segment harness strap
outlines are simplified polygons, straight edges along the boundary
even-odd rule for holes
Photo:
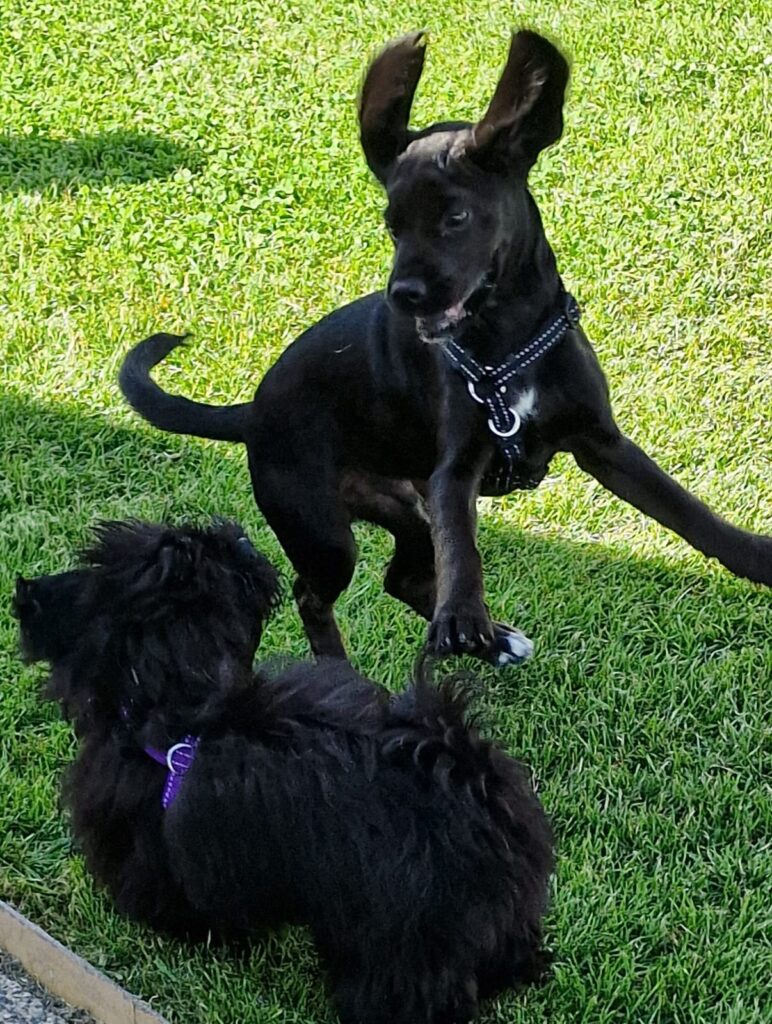
[[[198,738],[188,735],[181,741],[173,745],[165,752],[153,747],[143,747],[144,751],[151,759],[167,768],[167,778],[162,794],[161,804],[164,811],[169,807],[177,795],[184,777],[192,766],[194,762],[197,748],[199,742]]]
[[[451,338],[442,349],[451,364],[466,379],[470,396],[477,402],[485,406],[489,416],[487,425],[498,441],[515,435],[520,427],[520,417],[506,400],[510,382],[524,370],[543,356],[563,340],[566,333],[578,323],[581,313],[578,303],[570,293],[564,292],[564,307],[547,322],[530,342],[497,366],[481,365],[473,355]]]
[[[581,313],[579,305],[571,294],[563,290],[562,308],[547,321],[532,340],[497,366],[484,365],[452,338],[441,349],[455,370],[463,376],[472,399],[485,407],[488,416],[487,425],[504,460],[499,460],[499,466],[491,480],[501,494],[513,478],[515,461],[522,454],[520,442],[517,436],[521,426],[521,416],[512,406],[508,394],[512,381],[526,369],[558,345],[569,330],[578,324]]]
[[[187,734],[182,741],[174,744],[166,751],[150,746],[142,747],[143,751],[154,761],[167,768],[167,777],[162,794],[161,804],[164,811],[168,808],[177,796],[183,779],[193,764],[199,742],[199,738]],[[121,717],[125,724],[129,722],[129,709],[124,705],[121,709]]]

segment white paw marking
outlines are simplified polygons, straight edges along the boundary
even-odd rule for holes
[[[505,630],[499,627],[496,631],[496,644],[499,649],[497,657],[497,665],[503,666],[511,664],[518,664],[532,655],[534,648],[533,642],[529,638],[519,631],[511,629]]]

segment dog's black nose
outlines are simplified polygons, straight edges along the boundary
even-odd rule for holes
[[[407,312],[413,312],[424,302],[427,296],[427,286],[420,278],[408,277],[392,281],[389,287],[389,298],[399,308]]]

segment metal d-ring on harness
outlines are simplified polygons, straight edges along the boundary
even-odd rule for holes
[[[465,379],[470,396],[486,408],[488,415],[487,425],[496,443],[499,457],[484,481],[489,489],[501,494],[507,493],[516,486],[536,486],[527,480],[519,480],[515,465],[523,454],[521,441],[518,435],[522,424],[520,415],[512,406],[511,385],[517,376],[562,341],[568,330],[576,326],[580,317],[580,308],[572,295],[563,290],[563,308],[547,322],[530,342],[498,366],[482,365],[452,338],[441,348],[451,364]]]
[[[167,768],[167,776],[161,798],[161,806],[165,811],[172,804],[178,793],[184,777],[192,766],[195,759],[200,738],[190,735],[186,735],[183,740],[174,744],[166,750],[161,749],[150,746],[142,746],[143,751],[154,761]],[[120,718],[127,727],[130,723],[131,713],[129,704],[123,704],[120,710]],[[136,675],[132,670],[136,680]]]

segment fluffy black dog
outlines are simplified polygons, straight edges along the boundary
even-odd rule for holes
[[[252,662],[263,624],[277,599],[277,574],[234,523],[179,528],[133,522],[104,524],[74,571],[18,582],[14,604],[26,658],[50,662],[49,696],[59,702],[79,737],[79,754],[67,777],[66,795],[75,834],[92,873],[110,892],[122,913],[184,936],[242,933],[291,921],[306,924],[313,933],[342,1021],[370,1024],[468,1021],[477,1013],[478,999],[513,983],[538,980],[545,964],[540,935],[553,859],[550,825],[518,764],[465,723],[465,702],[456,684],[419,681],[394,700],[341,659],[254,673]]]

